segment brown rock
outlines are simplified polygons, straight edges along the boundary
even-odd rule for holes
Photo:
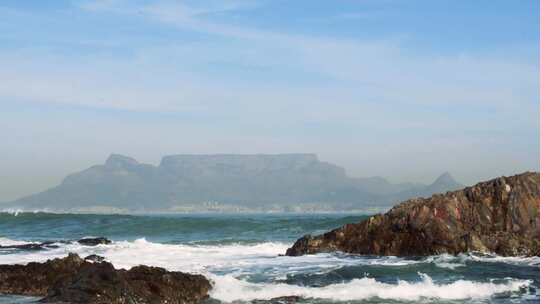
[[[490,252],[506,256],[524,255],[531,256],[540,255],[540,173],[527,172],[513,177],[502,177],[457,191],[434,195],[430,198],[419,198],[406,201],[396,206],[383,215],[375,215],[360,223],[347,225],[316,237],[304,236],[288,249],[286,255],[293,256],[334,251],[371,255],[422,256],[446,253],[455,254],[472,251]]]
[[[184,304],[197,303],[207,298],[212,285],[204,276],[167,271],[161,268],[142,266],[138,266],[128,270],[117,270],[108,262],[89,262],[82,259],[77,254],[70,254],[67,258],[50,260],[44,263],[30,263],[26,266],[18,265],[0,265],[0,293],[18,295],[43,296],[42,302],[50,303],[59,302],[67,303],[112,304],[132,304],[155,303]]]
[[[45,296],[49,288],[54,282],[58,281],[64,277],[68,277],[74,275],[84,262],[78,255],[72,254],[63,259],[58,259],[50,260],[44,263],[30,263],[26,265],[0,265],[0,293],[17,295],[38,296]]]

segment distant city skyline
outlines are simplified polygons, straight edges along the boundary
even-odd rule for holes
[[[393,182],[431,182],[446,170],[464,184],[529,170],[540,170],[540,97],[540,1],[407,1],[391,0],[335,1],[203,0],[195,1],[61,0],[57,1],[5,0],[0,6],[0,203],[56,186],[66,175],[104,162],[111,153],[124,154],[144,163],[158,164],[162,156],[176,154],[237,154],[316,153],[319,159],[344,167],[351,177],[383,176]]]

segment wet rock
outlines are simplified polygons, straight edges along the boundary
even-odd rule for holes
[[[189,303],[195,303],[207,298],[211,287],[210,283],[204,276],[200,275],[187,274],[179,272],[169,272],[162,268],[143,266],[138,266],[131,269],[124,274],[126,278],[133,290],[138,303],[168,303],[172,304]]]
[[[75,241],[48,241],[40,243],[32,243],[17,245],[0,246],[0,250],[5,249],[9,249],[27,251],[36,251],[50,249],[59,248],[58,244],[68,244],[76,242],[82,245],[89,246],[96,246],[102,244],[110,244],[113,242],[108,239],[104,237],[100,237],[96,238],[85,238]]]
[[[84,260],[74,253],[65,258],[50,260],[44,263],[30,263],[26,265],[0,265],[0,293],[4,294],[38,296],[44,297],[40,302],[49,303],[60,302],[64,303],[115,304],[130,304],[155,303],[184,304],[197,303],[207,298],[212,284],[203,276],[168,271],[161,268],[138,266],[128,270],[116,270],[111,263],[103,262],[92,263]]]
[[[16,245],[0,246],[0,250],[5,249],[21,250],[26,251],[36,251],[49,249],[58,248],[58,246],[54,244],[55,242],[50,241],[52,242],[34,243]]]
[[[259,304],[266,304],[270,303],[275,304],[292,304],[297,302],[301,300],[302,298],[298,296],[281,296],[283,297],[279,297],[273,298],[269,300],[256,300],[252,301],[252,303]]]
[[[98,263],[101,262],[105,261],[105,258],[101,256],[93,254],[84,258],[85,261],[98,262]]]
[[[301,297],[297,296],[285,296],[281,297],[273,298],[269,301],[273,303],[277,303],[282,304],[280,303],[289,304],[295,303],[301,300]]]
[[[113,242],[108,239],[104,237],[99,237],[97,238],[84,238],[77,241],[79,244],[87,246],[96,246],[102,244],[110,244]]]
[[[362,222],[355,224],[349,224],[319,236],[303,236],[288,250],[285,255],[294,256],[324,252],[341,251],[347,253],[374,255],[421,256],[448,253],[455,254],[472,251],[488,252],[506,256],[514,256],[518,255],[535,256],[540,255],[540,173],[528,172],[511,177],[502,177],[457,191],[434,195],[429,198],[419,198],[406,201],[396,206],[384,215],[375,215]]]
[[[72,254],[63,259],[58,259],[50,260],[44,263],[30,263],[26,265],[0,265],[0,293],[5,294],[35,296],[45,296],[51,284],[65,277],[71,276],[75,274],[84,262],[78,255]]]

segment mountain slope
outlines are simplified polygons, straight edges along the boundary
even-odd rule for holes
[[[421,197],[428,197],[434,194],[457,190],[462,188],[466,186],[459,183],[447,172],[445,172],[435,180],[432,184],[426,185],[414,185],[409,188],[396,193],[392,195],[390,195],[391,199],[394,203],[402,201],[410,198]]]
[[[410,184],[392,184],[382,178],[377,177],[360,179],[347,176],[343,168],[319,160],[315,154],[243,155],[226,154],[208,155],[179,155],[165,156],[158,166],[143,164],[130,157],[113,154],[104,163],[67,176],[60,185],[40,193],[22,198],[5,206],[18,209],[44,209],[68,211],[116,210],[131,211],[204,211],[212,208],[217,211],[258,210],[304,211],[309,210],[356,210],[371,206],[388,206],[398,197],[406,196],[413,197],[437,190],[451,190],[453,178],[445,174],[432,185]]]

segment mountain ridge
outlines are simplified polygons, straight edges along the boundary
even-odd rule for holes
[[[46,209],[70,211],[114,210],[133,211],[172,211],[176,212],[215,211],[233,212],[244,211],[346,211],[363,209],[371,207],[386,207],[403,197],[408,198],[428,194],[435,189],[452,190],[460,185],[446,172],[431,185],[408,183],[392,184],[382,177],[356,178],[348,176],[345,169],[331,163],[320,161],[317,155],[312,153],[269,154],[181,154],[164,156],[158,165],[143,164],[131,157],[112,153],[104,163],[66,176],[60,185],[32,195],[21,198],[5,205],[17,209]],[[440,179],[454,183],[440,183],[433,187]]]

